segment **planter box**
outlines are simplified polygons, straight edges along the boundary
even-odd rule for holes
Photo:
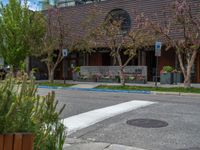
[[[101,82],[110,83],[118,83],[119,82],[118,79],[112,79],[100,78],[102,79],[98,79],[97,82]]]
[[[161,73],[160,78],[160,83],[163,84],[173,84],[173,74],[171,73]]]
[[[23,133],[25,134],[20,133],[16,133],[14,134],[10,134],[0,135],[0,150],[33,150],[34,138],[33,134],[29,134]]]
[[[72,77],[73,81],[77,81],[80,76],[78,72],[74,72],[73,74],[72,72]]]
[[[184,82],[183,81],[183,77],[182,73],[173,73],[173,83],[175,84]]]

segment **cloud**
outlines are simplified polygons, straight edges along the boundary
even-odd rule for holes
[[[38,8],[38,4],[39,3],[35,2],[28,1],[28,3],[29,9],[34,10],[38,10],[39,6]]]
[[[39,4],[38,0],[28,0],[27,5],[28,3],[29,9],[34,10],[39,10],[40,6],[39,8]],[[0,0],[1,1],[2,1],[4,5],[8,3],[8,0]],[[23,4],[23,0],[22,0],[22,4]]]

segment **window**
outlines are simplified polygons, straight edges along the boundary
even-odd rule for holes
[[[40,5],[42,10],[44,10],[55,6],[62,7],[76,6],[81,5],[100,2],[102,1],[106,1],[104,0],[55,0],[57,1],[53,0],[40,0],[39,3]]]
[[[92,3],[104,1],[105,0],[58,0],[58,6],[61,7],[74,6],[87,4]]]
[[[124,11],[126,10],[120,9],[115,9],[111,11],[110,11],[106,17],[106,21],[108,21],[112,22],[113,20],[117,21],[121,21],[122,22],[121,25],[121,30],[124,32],[122,33],[126,33],[130,30],[131,26],[131,19],[128,13],[129,12]]]

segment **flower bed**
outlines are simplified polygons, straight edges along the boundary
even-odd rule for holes
[[[119,79],[117,78],[101,78],[97,80],[97,82],[101,82],[110,83],[118,83],[119,81]]]
[[[140,75],[128,74],[127,76],[126,74],[125,81],[127,83],[135,83],[142,84],[146,84],[147,82],[144,76]]]
[[[77,81],[84,82],[96,82],[97,80],[95,76],[91,75],[82,75],[78,77],[77,80]]]
[[[120,67],[118,66],[81,66],[80,69],[80,77],[76,80],[80,81],[87,82],[102,82],[115,83],[119,83]],[[125,74],[129,74],[129,75],[134,77],[135,78],[129,77],[131,78],[126,78],[125,81],[129,83],[141,83],[143,84],[147,82],[147,67],[145,66],[128,66],[124,68],[124,70]]]
[[[110,72],[109,72],[105,74],[99,74],[101,73],[96,74],[97,83],[98,82],[113,83],[118,83],[119,81],[119,76],[116,76],[114,75]]]

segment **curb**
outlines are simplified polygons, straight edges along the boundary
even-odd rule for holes
[[[88,143],[72,144],[64,144],[63,150],[146,150],[144,149],[138,148],[130,146],[115,144],[108,143],[96,142],[88,142]]]
[[[188,93],[174,92],[163,92],[151,91],[151,94],[156,95],[169,95],[182,96],[200,96],[200,94],[194,93]]]
[[[104,89],[88,88],[76,88],[70,87],[54,86],[38,86],[38,88],[53,89],[71,90],[78,91],[85,91],[98,92],[102,92],[119,93],[130,93],[141,94],[145,94],[162,95],[167,95],[184,96],[200,96],[200,94],[194,93],[187,93],[171,92],[160,92],[156,91],[140,90],[120,90]]]
[[[74,138],[66,138],[64,146],[63,145],[63,150],[146,150],[148,149],[143,149],[130,146],[123,145],[117,144],[107,143],[99,142],[95,142],[94,139],[88,139],[86,140]]]
[[[49,86],[38,86],[38,88],[54,89],[70,90],[81,91],[87,91],[102,92],[107,92],[122,93],[129,93],[144,94],[152,94],[152,93],[151,91],[141,90],[117,90],[107,89],[103,89],[87,88],[78,88],[68,87],[54,86],[55,87]]]

